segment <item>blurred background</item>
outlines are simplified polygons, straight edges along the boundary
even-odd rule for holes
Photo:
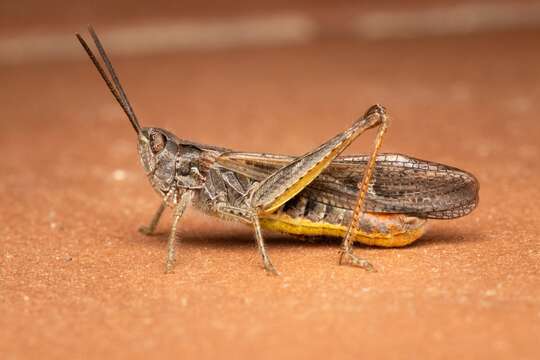
[[[540,1],[515,1],[279,1],[39,1],[0,1],[0,340],[0,352],[9,358],[146,358],[150,356],[193,358],[228,357],[241,358],[442,358],[537,359],[540,334],[539,154],[540,70]],[[424,238],[404,249],[377,249],[359,246],[357,250],[380,270],[376,275],[337,265],[338,242],[308,243],[277,234],[267,234],[270,257],[283,276],[271,279],[262,271],[250,228],[226,223],[190,211],[182,220],[176,274],[162,275],[170,217],[164,215],[158,237],[145,237],[137,232],[138,226],[149,221],[159,202],[139,166],[132,129],[75,38],[75,31],[87,36],[87,24],[92,24],[100,35],[142,125],[165,127],[182,138],[241,150],[303,154],[344,129],[375,102],[387,106],[392,122],[382,149],[463,168],[473,173],[481,182],[480,207],[469,216],[450,222],[432,222]],[[348,149],[347,154],[368,152],[374,134],[367,134]]]

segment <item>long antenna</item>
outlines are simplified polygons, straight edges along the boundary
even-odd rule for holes
[[[141,133],[141,127],[129,101],[123,89],[116,73],[99,39],[93,28],[89,25],[89,31],[105,65],[112,79],[112,82],[109,77],[86,42],[80,34],[76,33],[77,38],[81,44],[113,95],[126,114],[135,131],[139,134]]]

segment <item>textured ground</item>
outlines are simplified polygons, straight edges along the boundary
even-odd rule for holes
[[[114,61],[143,125],[160,125],[187,139],[245,150],[302,154],[343,129],[373,103],[385,103],[393,120],[383,149],[461,167],[475,174],[481,183],[481,206],[467,218],[432,223],[426,235],[414,245],[401,249],[356,248],[380,270],[375,274],[337,265],[338,243],[305,243],[278,235],[268,235],[269,252],[282,277],[269,277],[262,271],[250,228],[215,221],[191,210],[183,220],[176,273],[163,275],[169,216],[160,224],[160,236],[146,237],[137,232],[138,226],[148,221],[159,202],[138,165],[133,131],[87,60],[0,66],[0,300],[0,352],[11,358],[51,358],[146,357],[211,358],[228,355],[238,358],[308,357],[313,358],[478,358],[538,359],[537,343],[540,336],[539,155],[540,115],[540,32],[529,31],[455,37],[373,42],[327,40],[300,46],[197,52],[156,56],[116,57]],[[367,137],[352,146],[348,153],[365,152],[373,140]]]

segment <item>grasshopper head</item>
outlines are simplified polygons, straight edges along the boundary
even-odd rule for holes
[[[178,152],[178,143],[171,137],[167,131],[157,128],[143,128],[138,135],[138,147],[139,157],[142,165],[153,186],[158,192],[167,193],[174,181],[176,157]]]
[[[105,66],[104,68],[81,35],[76,34],[76,36],[114,97],[122,108],[136,133],[138,138],[138,149],[142,165],[155,190],[164,196],[173,188],[193,189],[201,188],[202,176],[198,171],[198,163],[201,150],[194,145],[187,142],[182,142],[171,133],[163,129],[157,128],[143,128],[140,124],[106,52],[93,28],[89,26],[89,31]]]
[[[138,150],[141,163],[151,183],[155,190],[164,195],[173,187],[188,189],[197,188],[201,186],[201,176],[198,172],[199,160],[201,150],[192,144],[184,143],[178,139],[175,135],[161,128],[143,128],[139,135]]]

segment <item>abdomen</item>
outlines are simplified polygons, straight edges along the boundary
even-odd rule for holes
[[[300,196],[293,199],[274,213],[260,219],[261,226],[265,229],[294,235],[313,236],[344,237],[352,217],[352,211],[311,200],[307,197]],[[357,232],[354,236],[355,241],[368,245],[387,247],[396,247],[408,245],[422,236],[425,230],[426,220],[401,214],[394,214],[372,213],[363,213]]]

